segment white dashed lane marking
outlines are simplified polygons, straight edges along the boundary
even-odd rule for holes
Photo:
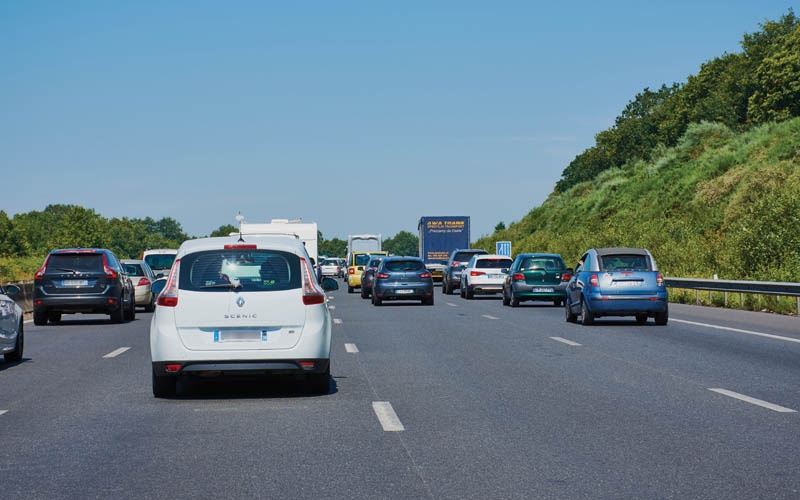
[[[582,344],[559,337],[550,337],[551,339],[565,344],[571,346],[581,346]]]
[[[499,318],[489,315],[482,315],[482,317],[493,320],[495,320],[499,319]]]
[[[345,346],[346,352],[351,353],[358,353],[359,351],[356,345],[351,343],[346,343]]]
[[[374,411],[380,422],[384,431],[389,432],[395,432],[404,431],[405,429],[389,402],[373,402],[372,404]]]
[[[750,403],[759,406],[778,412],[785,413],[796,413],[796,410],[789,409],[778,405],[754,398],[721,388],[709,388],[709,390],[726,396]]]
[[[120,348],[115,350],[103,356],[103,358],[113,358],[118,356],[122,354],[130,349],[130,347],[122,347]]]
[[[333,320],[334,324],[342,324],[342,320],[338,318],[334,318]]]
[[[8,412],[8,410],[0,410],[0,415],[2,415]]]

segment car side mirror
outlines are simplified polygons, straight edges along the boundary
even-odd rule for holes
[[[325,292],[331,291],[338,290],[339,286],[338,282],[334,279],[329,277],[324,277],[321,282],[322,287]]]
[[[10,284],[5,287],[6,293],[9,297],[13,298],[21,294],[21,290],[18,286],[13,284]]]

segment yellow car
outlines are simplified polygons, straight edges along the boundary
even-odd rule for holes
[[[354,252],[350,255],[348,264],[347,273],[348,293],[354,293],[355,289],[361,287],[361,276],[365,267],[369,262],[371,255],[388,255],[388,252],[384,251],[375,251],[371,252]]]

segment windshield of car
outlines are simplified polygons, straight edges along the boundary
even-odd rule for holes
[[[452,260],[456,262],[465,263],[469,261],[473,255],[474,255],[478,252],[457,252],[453,258]]]
[[[272,291],[296,289],[302,286],[299,257],[291,253],[279,251],[256,249],[241,251],[243,250],[213,250],[188,254],[182,259],[179,276],[179,289],[202,291],[226,291],[230,289],[240,289],[244,291]]]
[[[538,270],[557,271],[564,270],[565,266],[562,259],[555,257],[530,257],[525,259],[520,267],[520,270]]]
[[[46,267],[45,273],[82,272],[103,272],[103,260],[101,254],[51,254]]]
[[[604,255],[599,258],[600,261],[601,271],[629,270],[636,271],[647,271],[651,270],[648,257],[644,255],[618,254],[616,255]]]
[[[405,260],[395,260],[386,262],[385,267],[386,270],[395,272],[400,271],[416,271],[425,269],[424,265],[421,261]]]
[[[360,254],[355,256],[355,265],[365,265],[369,262],[370,258],[370,254]]]

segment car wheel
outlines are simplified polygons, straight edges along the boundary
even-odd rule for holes
[[[4,360],[7,362],[18,362],[22,360],[24,347],[24,329],[22,321],[19,322],[16,341],[15,343],[14,350],[10,352],[4,354]]]
[[[159,376],[155,374],[155,369],[153,369],[152,376],[152,386],[153,396],[161,398],[175,396],[177,387],[177,376]]]
[[[561,306],[562,304],[562,303],[561,299],[555,299],[553,302],[554,306],[557,307]]]
[[[446,294],[451,295],[455,294],[454,293],[454,286],[452,282],[448,282],[447,288],[446,290]]]
[[[354,293],[355,289],[354,287],[348,285],[348,293]]]
[[[646,323],[648,318],[647,314],[643,313],[639,313],[635,315],[635,317],[637,324],[644,324]]]
[[[668,309],[665,309],[665,311],[661,313],[656,313],[655,316],[655,324],[661,326],[665,326],[668,322]]]
[[[422,303],[423,305],[432,306],[434,305],[434,298],[432,295],[431,297],[422,299]]]
[[[123,308],[124,304],[120,304],[118,308],[110,313],[110,319],[112,323],[118,324],[123,322],[125,314],[125,312]]]
[[[372,294],[372,303],[374,306],[378,306],[382,305],[382,299],[378,297],[374,294]]]
[[[43,326],[47,325],[48,319],[47,313],[42,311],[38,311],[34,310],[33,317],[34,324],[38,326]]]
[[[502,292],[502,305],[505,306],[509,306],[510,304],[510,300],[508,296],[507,297],[505,287]]]
[[[133,321],[135,318],[135,303],[132,299],[129,304],[130,304],[128,308],[125,310],[124,315],[124,320],[127,321]]]
[[[469,285],[465,285],[465,297],[470,300],[474,298],[474,288]]]
[[[594,322],[594,315],[590,312],[589,312],[588,308],[585,297],[581,302],[581,325],[592,325]]]
[[[564,300],[564,304],[566,321],[570,323],[576,323],[577,321],[577,315],[573,314],[568,300]]]
[[[321,395],[325,395],[329,394],[330,388],[330,366],[324,373],[313,374],[309,374],[307,381],[309,391],[314,394]]]
[[[48,320],[52,323],[56,323],[61,321],[62,314],[59,312],[52,311],[48,313]]]
[[[145,312],[152,312],[155,310],[155,306],[156,298],[155,294],[151,294],[151,301],[145,307]]]

